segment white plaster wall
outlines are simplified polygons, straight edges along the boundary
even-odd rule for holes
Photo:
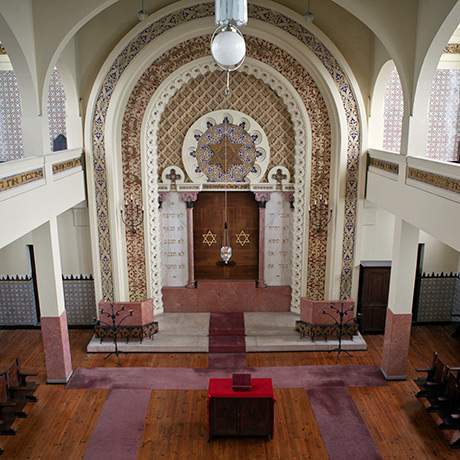
[[[394,215],[365,201],[361,228],[360,253],[360,261],[369,261],[392,260],[392,250],[394,230]]]
[[[62,272],[66,275],[75,274],[93,274],[92,265],[88,209],[87,207],[76,207],[65,212],[58,216],[58,226],[61,255]]]
[[[420,243],[425,243],[423,271],[427,273],[436,272],[456,272],[458,269],[460,254],[452,248],[427,234],[428,233],[420,232]]]
[[[28,234],[6,246],[0,250],[0,276],[11,275],[31,275],[31,270],[28,252],[27,245],[33,243],[31,234]]]
[[[362,236],[359,248],[361,261],[369,261],[392,260],[392,250],[394,231],[394,225],[395,219],[394,215],[380,208],[375,207],[370,203],[366,201],[364,209],[364,216],[361,231]],[[455,272],[459,270],[460,266],[460,254],[452,248],[426,233],[420,230],[420,235],[419,242],[425,244],[423,271],[428,273],[431,272]]]
[[[58,226],[61,257],[62,273],[68,275],[93,274],[92,266],[88,217],[88,211],[86,207],[76,207],[65,212],[58,217]],[[0,250],[0,276],[20,274],[19,275],[31,274],[27,244],[33,244],[33,237],[31,232],[16,240]]]

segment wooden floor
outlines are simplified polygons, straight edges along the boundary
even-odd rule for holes
[[[275,437],[270,443],[258,440],[218,440],[207,444],[206,391],[152,391],[142,443],[138,452],[139,459],[324,459],[329,458],[305,391],[301,389],[277,389]],[[18,433],[15,437],[0,437],[0,446],[6,450],[1,459],[83,459],[87,442],[94,428],[107,395],[106,390],[65,390],[63,386],[45,384],[45,363],[39,330],[0,331],[0,365],[17,356],[22,360],[24,367],[39,373],[38,403],[27,405],[28,418],[16,421]],[[415,397],[416,386],[410,380],[403,382],[393,382],[383,387],[348,389],[378,448],[384,459],[460,459],[460,452],[449,449],[442,435]],[[415,368],[429,365],[433,351],[437,350],[450,365],[460,364],[460,340],[449,337],[452,329],[441,326],[431,327],[414,327],[411,343],[409,375],[415,376]],[[207,354],[132,354],[121,357],[125,366],[180,367],[207,367]],[[325,353],[251,353],[246,356],[250,367],[319,364],[335,364],[335,356]],[[114,361],[104,359],[104,354],[86,354],[85,347],[90,338],[91,331],[75,330],[70,332],[73,367],[93,367],[114,366]],[[339,364],[363,364],[380,365],[383,336],[366,336],[369,347],[368,352],[354,352],[352,358],[342,357]]]

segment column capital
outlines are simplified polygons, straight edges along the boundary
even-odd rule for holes
[[[266,202],[268,202],[269,201],[271,197],[271,193],[269,192],[254,192],[255,198],[255,199],[258,203],[259,208],[265,208],[266,206]]]
[[[193,208],[194,206],[194,201],[195,203],[198,197],[198,192],[182,192],[180,195],[182,202],[183,200],[186,204],[187,208]]]

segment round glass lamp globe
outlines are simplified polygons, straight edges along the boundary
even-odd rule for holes
[[[223,67],[233,67],[241,63],[245,56],[246,52],[246,45],[243,36],[234,31],[223,31],[216,35],[211,45],[211,52],[216,62]]]

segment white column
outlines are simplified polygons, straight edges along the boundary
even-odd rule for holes
[[[412,318],[412,309],[419,237],[419,230],[398,217],[395,220],[395,227],[393,247],[393,256],[390,280],[390,286],[386,319],[382,365],[382,371],[385,377],[390,380],[398,380],[406,378]]]
[[[26,157],[35,156],[42,156],[50,152],[49,135],[49,130],[47,117],[23,114],[22,121],[22,126],[24,150],[24,154]]]
[[[34,252],[35,256],[39,302],[41,315],[40,321],[46,361],[47,379],[48,383],[66,383],[70,377],[72,370],[70,347],[63,289],[62,274],[57,221],[56,216],[52,218],[33,232]]]
[[[415,280],[417,257],[419,238],[419,229],[401,219],[396,216],[394,234],[392,264],[388,304],[393,313],[398,314],[412,314],[412,309],[413,293]]]

